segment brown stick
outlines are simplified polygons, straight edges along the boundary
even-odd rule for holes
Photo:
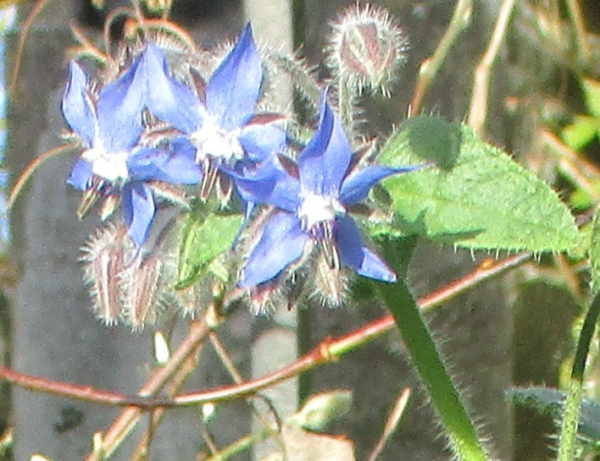
[[[315,349],[288,366],[258,379],[239,384],[185,394],[172,398],[155,396],[168,380],[169,381],[180,365],[186,360],[208,333],[209,329],[204,321],[194,324],[188,336],[174,354],[171,360],[154,374],[138,395],[133,396],[96,389],[91,386],[84,386],[54,381],[19,373],[7,368],[0,367],[0,379],[29,390],[48,393],[101,404],[134,407],[128,410],[133,413],[160,407],[168,407],[191,406],[244,397],[325,363],[336,359],[394,328],[394,322],[392,316],[386,316],[337,339],[327,338]],[[464,277],[419,300],[418,304],[426,312],[433,309],[473,288],[522,264],[531,258],[531,253],[521,253],[491,264],[486,263]],[[130,420],[124,417],[123,425]],[[105,440],[109,438],[110,432],[106,435]]]

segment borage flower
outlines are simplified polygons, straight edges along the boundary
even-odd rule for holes
[[[76,62],[71,62],[69,79],[62,102],[62,111],[69,126],[81,139],[85,149],[75,164],[67,182],[84,193],[78,212],[81,218],[99,197],[113,199],[120,195],[125,223],[128,227],[128,234],[139,248],[144,242],[155,213],[155,203],[150,184],[154,181],[164,181],[176,184],[191,184],[200,182],[200,173],[191,157],[164,150],[138,146],[138,142],[143,131],[142,114],[146,101],[146,69],[138,57],[121,77],[105,86],[95,98],[89,89],[86,75]]]
[[[200,196],[205,199],[214,184],[221,165],[253,167],[254,163],[262,161],[282,149],[286,138],[285,132],[276,123],[282,117],[268,113],[255,114],[255,108],[259,99],[263,77],[261,58],[253,39],[251,27],[247,25],[237,43],[205,84],[199,76],[195,75],[195,91],[170,76],[168,67],[162,51],[152,43],[148,43],[143,58],[148,69],[148,80],[149,93],[148,108],[157,117],[179,131],[181,135],[175,137],[175,143],[184,151],[189,150],[182,142],[188,143],[195,154],[196,163],[200,165],[203,175]]]
[[[330,269],[336,270],[345,265],[363,276],[388,282],[395,282],[397,277],[380,257],[364,245],[360,232],[347,210],[364,200],[373,186],[390,175],[412,171],[421,167],[413,166],[396,168],[374,165],[355,171],[350,146],[340,122],[331,109],[324,94],[321,101],[319,125],[315,135],[301,153],[297,165],[286,159],[281,168],[269,167],[278,171],[275,175],[271,172],[253,177],[234,175],[238,189],[246,200],[274,205],[277,209],[264,225],[262,234],[250,253],[239,281],[240,287],[257,287],[274,280],[287,268],[301,259],[314,243],[321,250]]]

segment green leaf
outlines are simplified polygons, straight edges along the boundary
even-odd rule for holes
[[[541,414],[547,415],[553,418],[560,418],[562,413],[563,406],[566,398],[566,394],[556,389],[543,387],[532,387],[522,388],[516,387],[511,389],[508,393],[509,398],[517,404],[523,406],[530,408]],[[591,440],[600,441],[600,404],[594,400],[584,399],[582,403],[578,426],[578,431],[579,435]]]
[[[579,151],[584,148],[594,140],[599,133],[600,125],[600,120],[587,116],[578,115],[574,117],[573,123],[569,125],[562,130],[562,139],[572,150]]]
[[[383,150],[380,156],[380,163],[396,166],[432,163],[431,167],[387,179],[383,184],[392,198],[395,214],[392,224],[380,223],[371,227],[372,235],[422,235],[437,241],[473,249],[495,249],[541,251],[568,251],[576,249],[580,243],[580,236],[571,213],[547,184],[514,161],[502,151],[480,140],[469,127],[448,123],[438,118],[416,117],[404,123]]]
[[[595,296],[600,290],[600,209],[598,209],[594,218],[591,235],[591,241],[589,255],[590,255],[591,277],[591,282],[592,292]]]
[[[230,248],[243,220],[242,215],[221,215],[213,213],[205,217],[200,216],[194,212],[190,212],[183,226],[181,232],[179,254],[177,283],[174,288],[179,289],[186,288],[198,280],[205,268],[218,256]]]
[[[542,387],[514,388],[509,393],[510,398],[518,404],[524,405],[544,414],[547,414],[557,419],[562,419],[562,424],[557,457],[558,461],[569,461],[575,459],[574,455],[576,448],[576,435],[582,436],[593,441],[600,441],[600,405],[594,401],[583,399],[584,376],[587,359],[600,313],[600,297],[596,294],[587,313],[580,335],[572,370],[568,394],[556,390]]]
[[[590,114],[596,116],[594,117],[600,118],[600,81],[585,78],[581,80],[585,98],[586,106]]]
[[[577,188],[569,195],[569,199],[568,203],[571,208],[576,211],[584,211],[589,209],[595,205],[595,201],[594,197],[585,190],[581,188]],[[592,184],[595,185],[593,181]]]

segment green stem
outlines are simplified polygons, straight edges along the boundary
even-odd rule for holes
[[[583,391],[583,385],[584,375],[588,353],[600,312],[600,295],[597,294],[592,302],[584,322],[580,335],[571,376],[571,381],[567,398],[565,402],[563,419],[559,441],[558,461],[569,461],[573,460],[575,450],[579,416]]]
[[[343,125],[351,140],[354,139],[354,126],[355,122],[354,117],[354,99],[355,95],[346,78],[340,77],[338,83],[338,111]]]
[[[209,458],[206,461],[226,461],[237,455],[242,453],[252,447],[257,443],[277,434],[277,430],[274,428],[264,428],[257,433],[253,433],[241,438]]]
[[[404,281],[409,260],[417,240],[413,238],[402,241],[381,240],[386,259],[394,268],[400,279],[395,283],[378,283],[377,287],[393,317],[420,377],[426,388],[431,401],[439,416],[457,459],[464,461],[486,461],[490,459],[480,442],[479,437],[462,401],[461,397],[444,364],[418,306]]]
[[[410,105],[412,116],[421,114],[424,97],[432,83],[450,51],[463,31],[470,25],[473,7],[473,0],[458,0],[456,4],[452,18],[432,57],[422,63],[415,91]]]
[[[489,459],[479,440],[477,432],[461,400],[460,395],[445,367],[428,328],[423,319],[419,309],[403,281],[399,281],[394,284],[377,284],[387,306],[394,316],[395,322],[420,376],[427,389],[432,403],[438,413],[456,456],[462,461],[485,461]]]

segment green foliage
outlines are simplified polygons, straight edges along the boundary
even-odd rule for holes
[[[433,165],[420,171],[390,178],[384,184],[390,195],[395,216],[391,224],[378,223],[371,230],[373,235],[422,235],[436,241],[473,249],[495,249],[541,251],[573,251],[580,243],[580,236],[571,214],[555,192],[543,181],[521,166],[500,150],[482,141],[468,127],[449,123],[438,118],[416,117],[405,122],[384,148],[380,156],[380,163],[397,166],[429,163]]]
[[[557,419],[561,417],[563,403],[566,397],[565,393],[555,389],[542,387],[517,388],[517,387],[510,390],[508,393],[510,399],[517,404],[530,408],[541,414],[547,415]],[[582,403],[578,426],[578,435],[594,442],[600,442],[600,403],[585,398]]]
[[[580,83],[583,91],[587,115],[578,115],[574,116],[572,123],[564,128],[562,132],[562,138],[567,145],[573,150],[578,151],[582,150],[600,136],[600,82],[589,78],[581,78]]]
[[[591,236],[591,241],[589,253],[590,259],[591,283],[592,289],[592,293],[597,294],[600,287],[600,213],[597,211],[594,219]]]
[[[583,78],[581,81],[582,87],[584,92],[586,107],[589,113],[595,117],[600,119],[600,81],[595,80],[587,78]]]
[[[596,137],[600,129],[600,120],[589,116],[579,115],[574,117],[573,122],[562,130],[562,137],[565,143],[572,149],[576,151],[580,151],[593,141]]]
[[[242,224],[243,216],[239,215],[223,215],[215,213],[206,213],[205,207],[197,202],[187,216],[181,230],[180,239],[177,282],[174,288],[179,289],[185,288],[196,282],[210,263],[221,254],[229,249]]]

